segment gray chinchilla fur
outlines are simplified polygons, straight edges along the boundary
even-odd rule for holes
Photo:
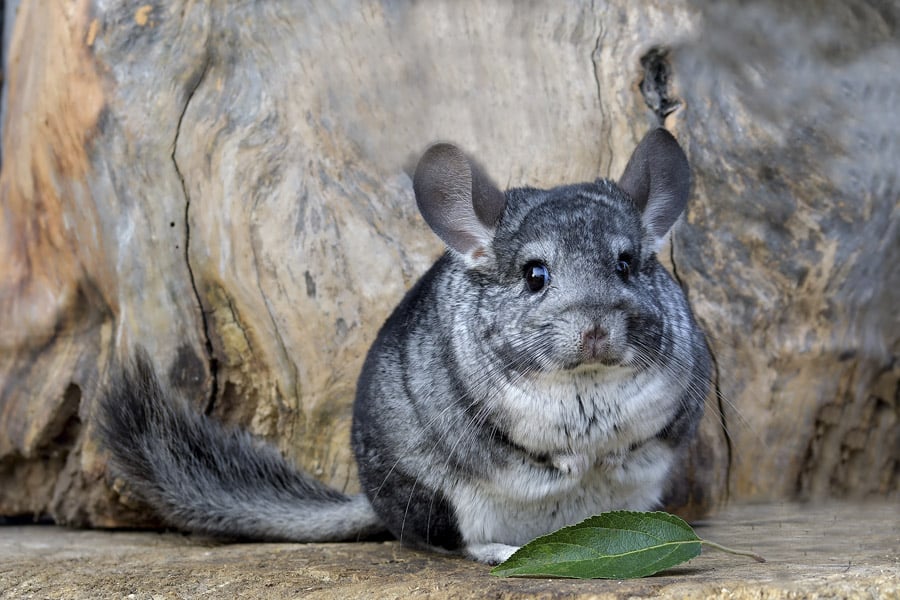
[[[363,494],[345,496],[295,469],[272,448],[189,409],[187,401],[161,382],[143,352],[116,377],[99,404],[100,434],[113,470],[173,526],[217,535],[262,540],[322,541],[356,539],[386,530],[406,543],[497,564],[528,540],[601,512],[616,509],[648,510],[659,506],[675,461],[695,433],[710,383],[710,355],[682,291],[655,258],[662,240],[685,207],[691,184],[687,160],[672,135],[656,128],[639,143],[618,183],[604,179],[546,190],[521,188],[499,191],[480,167],[452,144],[429,147],[416,169],[414,186],[418,207],[427,222],[449,249],[405,296],[378,334],[363,367],[354,404],[352,438]]]

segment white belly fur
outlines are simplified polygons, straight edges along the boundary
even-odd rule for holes
[[[671,449],[658,442],[650,442],[635,452],[622,463],[609,466],[600,464],[578,478],[563,475],[552,470],[523,465],[519,468],[498,473],[499,477],[491,482],[463,481],[453,490],[451,502],[454,506],[461,535],[466,544],[497,543],[519,546],[539,536],[605,511],[622,509],[643,510],[654,508],[658,502],[673,456]]]
[[[467,545],[497,543],[517,546],[559,528],[609,510],[647,510],[657,506],[674,456],[672,448],[654,438],[629,451],[633,444],[646,440],[668,422],[676,407],[666,400],[672,397],[671,383],[650,375],[633,379],[629,373],[606,372],[600,385],[591,373],[561,381],[529,381],[498,400],[509,421],[514,424],[509,437],[513,442],[537,454],[548,453],[555,468],[526,461],[496,469],[489,480],[461,481],[450,493],[463,539]],[[582,409],[577,406],[576,393],[582,398]]]

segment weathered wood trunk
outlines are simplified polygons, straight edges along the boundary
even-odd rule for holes
[[[348,436],[353,388],[365,351],[391,307],[442,249],[416,213],[409,175],[410,162],[430,141],[449,138],[474,153],[501,184],[546,186],[619,174],[635,144],[648,128],[663,122],[682,141],[695,171],[694,195],[685,221],[676,227],[667,257],[708,333],[717,364],[717,381],[680,499],[701,510],[725,499],[897,495],[900,464],[900,269],[897,161],[900,130],[893,108],[900,99],[898,9],[867,1],[705,9],[694,2],[507,3],[121,2],[32,0],[19,7],[10,48],[0,193],[0,515],[46,514],[65,523],[99,525],[138,524],[146,515],[110,489],[94,435],[93,402],[115,362],[142,344],[171,381],[195,395],[198,409],[269,438],[303,467],[340,489],[356,487]]]

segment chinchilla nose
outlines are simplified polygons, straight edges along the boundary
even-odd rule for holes
[[[583,356],[588,360],[600,358],[605,355],[608,350],[608,331],[602,326],[597,325],[585,330],[582,334],[582,348]]]

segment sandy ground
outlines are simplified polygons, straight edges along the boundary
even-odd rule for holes
[[[584,581],[495,578],[486,567],[455,557],[446,557],[405,549],[396,542],[343,544],[225,544],[177,533],[82,531],[39,525],[0,527],[0,598],[70,599],[269,598],[562,598],[699,597],[728,599],[823,598],[900,598],[900,505],[882,502],[875,504],[834,504],[817,506],[790,504],[731,507],[695,529],[700,537],[731,546],[760,552],[769,561],[764,564],[710,550],[684,565],[652,577],[627,581]]]

